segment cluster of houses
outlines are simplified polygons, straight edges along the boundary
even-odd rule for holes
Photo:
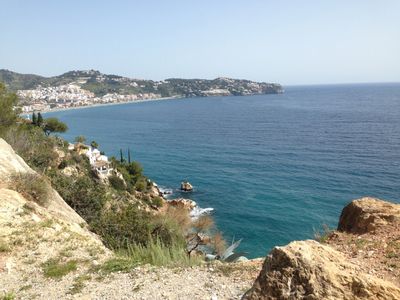
[[[68,150],[73,151],[77,151],[78,154],[83,154],[88,158],[93,170],[101,177],[107,177],[111,175],[113,170],[107,156],[102,154],[97,148],[80,143],[76,143],[74,144],[69,144]]]

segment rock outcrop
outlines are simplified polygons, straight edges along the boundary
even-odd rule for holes
[[[400,223],[400,205],[369,197],[366,197],[353,201],[344,208],[341,214],[338,226],[338,231],[342,231],[350,233],[361,234],[374,231],[379,227],[383,227],[395,223]]]
[[[244,295],[243,299],[400,299],[400,283],[397,277],[397,267],[400,261],[400,205],[373,198],[367,197],[353,201],[343,209],[338,226],[338,231],[331,233],[326,239],[326,245],[313,240],[291,242],[288,246],[274,248],[267,257],[261,271],[252,288]]]
[[[111,253],[102,243],[100,239],[86,228],[86,223],[73,209],[68,206],[55,190],[50,187],[45,207],[27,199],[20,193],[14,190],[15,185],[10,179],[15,173],[35,173],[14,151],[4,140],[0,139],[0,271],[0,297],[3,294],[4,288],[9,291],[17,291],[23,286],[36,286],[37,298],[47,298],[56,299],[58,291],[51,288],[42,271],[44,264],[55,261],[75,263],[85,261],[88,266],[80,266],[83,270],[110,257]],[[34,292],[27,290],[18,294],[18,299],[32,299]],[[38,286],[47,286],[43,291]],[[47,292],[46,297],[41,293]]]
[[[14,173],[18,173],[20,172],[24,173],[29,172],[33,172],[23,159],[17,155],[15,153],[11,146],[2,139],[0,139],[0,182],[6,181],[9,176]]]
[[[21,157],[17,155],[10,145],[0,138],[0,184],[5,187],[7,187],[9,181],[12,176],[18,173],[35,173],[25,162]],[[57,191],[51,189],[49,196],[48,206],[46,207],[47,211],[51,213],[55,216],[69,222],[73,222],[79,224],[84,224],[85,222],[71,207],[67,205],[63,199],[60,196]]]
[[[400,290],[392,284],[360,272],[357,266],[346,261],[346,259],[342,254],[328,246],[324,245],[312,240],[305,241],[296,241],[291,243],[284,247],[277,247],[273,249],[266,259],[262,269],[252,288],[244,295],[243,299],[316,299],[400,299]]]
[[[178,199],[174,199],[167,201],[168,205],[178,208],[187,210],[188,211],[192,211],[197,205],[195,201],[189,199],[181,198],[176,198]]]

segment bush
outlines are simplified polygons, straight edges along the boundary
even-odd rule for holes
[[[105,245],[113,249],[126,249],[127,245],[132,243],[143,244],[147,243],[151,234],[151,217],[147,212],[139,210],[132,203],[123,208],[113,207],[105,212],[96,220],[91,225],[91,229],[102,237]]]
[[[121,191],[126,190],[126,188],[124,180],[123,180],[116,175],[110,175],[112,176],[108,177],[110,185],[115,189]]]
[[[37,174],[33,173],[19,173],[12,176],[12,181],[15,186],[16,191],[20,193],[28,200],[33,201],[37,203],[42,206],[46,206],[49,202],[49,199],[51,191],[51,187],[47,181],[41,176]]]
[[[107,210],[97,219],[91,223],[91,229],[102,237],[105,245],[115,250],[127,249],[127,246],[133,244],[145,246],[153,239],[159,239],[165,246],[174,245],[182,245],[183,249],[185,244],[182,229],[177,222],[168,216],[164,215],[155,216],[143,210],[138,209],[134,204],[128,203],[120,207],[114,206]]]
[[[153,198],[152,201],[152,205],[156,206],[157,207],[162,207],[163,205],[163,201],[161,197],[157,196]]]
[[[147,187],[147,183],[145,179],[140,179],[140,180],[136,182],[135,186],[136,190],[142,192],[146,191]]]
[[[54,187],[65,201],[81,216],[89,223],[93,220],[97,219],[101,213],[104,204],[107,200],[106,188],[103,185],[99,184],[93,179],[87,176],[77,177],[75,178],[66,176],[58,172],[49,172],[48,174]]]
[[[9,126],[15,123],[17,119],[18,115],[18,111],[15,111],[14,108],[18,101],[17,95],[14,93],[9,93],[6,89],[5,85],[4,84],[0,82],[0,128],[5,128],[3,127]]]

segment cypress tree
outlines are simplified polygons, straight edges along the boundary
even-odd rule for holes
[[[39,111],[37,118],[37,126],[41,127],[43,124],[43,118],[40,112]]]
[[[120,162],[123,163],[124,161],[122,149],[120,149]]]
[[[33,112],[32,117],[32,123],[33,125],[37,125],[37,116],[35,112]]]
[[[128,162],[130,165],[131,161],[131,155],[129,147],[128,149]]]

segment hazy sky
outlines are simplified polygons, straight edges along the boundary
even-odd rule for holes
[[[77,69],[96,69],[103,72],[138,78],[163,79],[172,77],[195,78],[214,78],[220,76],[294,84],[369,82],[400,82],[400,0],[337,0],[247,1],[225,0],[140,1],[42,0],[0,0],[0,67],[24,73],[34,73],[49,76]]]

